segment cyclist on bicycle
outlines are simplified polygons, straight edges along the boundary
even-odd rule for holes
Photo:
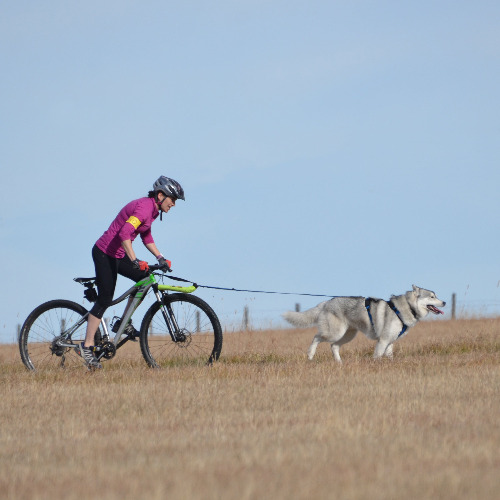
[[[148,263],[137,259],[132,243],[139,234],[143,243],[146,247],[166,270],[170,269],[171,262],[165,259],[156,246],[151,233],[151,226],[154,220],[163,212],[167,213],[175,204],[178,199],[185,200],[183,189],[179,183],[172,179],[161,175],[153,184],[153,190],[149,192],[147,197],[142,198],[132,201],[122,208],[109,227],[97,241],[92,250],[92,256],[95,267],[98,296],[96,301],[89,314],[85,341],[78,345],[76,351],[85,361],[89,369],[102,368],[101,364],[94,355],[94,337],[105,311],[110,305],[113,299],[118,274],[131,279],[136,282],[148,276]],[[138,333],[130,322],[125,331],[129,339],[134,340]],[[131,302],[130,298],[127,307]]]

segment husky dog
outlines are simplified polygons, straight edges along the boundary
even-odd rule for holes
[[[340,346],[353,340],[359,330],[369,338],[377,341],[374,353],[374,358],[379,358],[383,356],[392,357],[393,349],[393,343],[430,312],[437,315],[444,313],[437,307],[443,307],[447,304],[438,298],[434,292],[413,285],[413,289],[402,295],[394,296],[388,301],[382,299],[358,297],[337,297],[319,304],[315,307],[303,312],[287,312],[283,314],[284,319],[298,327],[318,326],[318,330],[308,350],[308,359],[312,359],[320,342],[329,342],[335,361],[342,362],[339,353]]]

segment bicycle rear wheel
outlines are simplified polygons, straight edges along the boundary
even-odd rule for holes
[[[144,357],[149,366],[156,368],[167,366],[186,365],[200,365],[211,364],[219,358],[221,351],[223,338],[220,323],[215,313],[209,305],[198,297],[180,293],[179,294],[164,295],[163,304],[167,310],[171,310],[179,329],[180,338],[179,342],[174,342],[171,337],[159,302],[154,303],[147,312],[142,322],[140,334],[141,349]]]
[[[61,299],[50,301],[40,305],[32,311],[24,323],[20,333],[19,344],[21,358],[25,366],[30,370],[38,370],[53,367],[68,368],[80,366],[84,363],[81,357],[77,355],[73,347],[64,347],[57,345],[57,340],[67,331],[79,322],[81,323],[66,343],[71,343],[75,345],[85,339],[87,322],[84,318],[88,311],[81,305],[71,301]],[[100,329],[96,332],[96,340],[100,340],[101,334]]]

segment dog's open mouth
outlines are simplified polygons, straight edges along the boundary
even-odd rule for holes
[[[427,309],[433,313],[437,315],[442,314],[444,314],[443,311],[442,311],[436,307],[432,305],[427,305]]]

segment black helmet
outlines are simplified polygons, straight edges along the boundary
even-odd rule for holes
[[[176,199],[180,199],[185,201],[184,191],[180,184],[174,180],[165,176],[160,176],[153,185],[153,189],[154,193],[161,192],[166,196],[170,196]]]

